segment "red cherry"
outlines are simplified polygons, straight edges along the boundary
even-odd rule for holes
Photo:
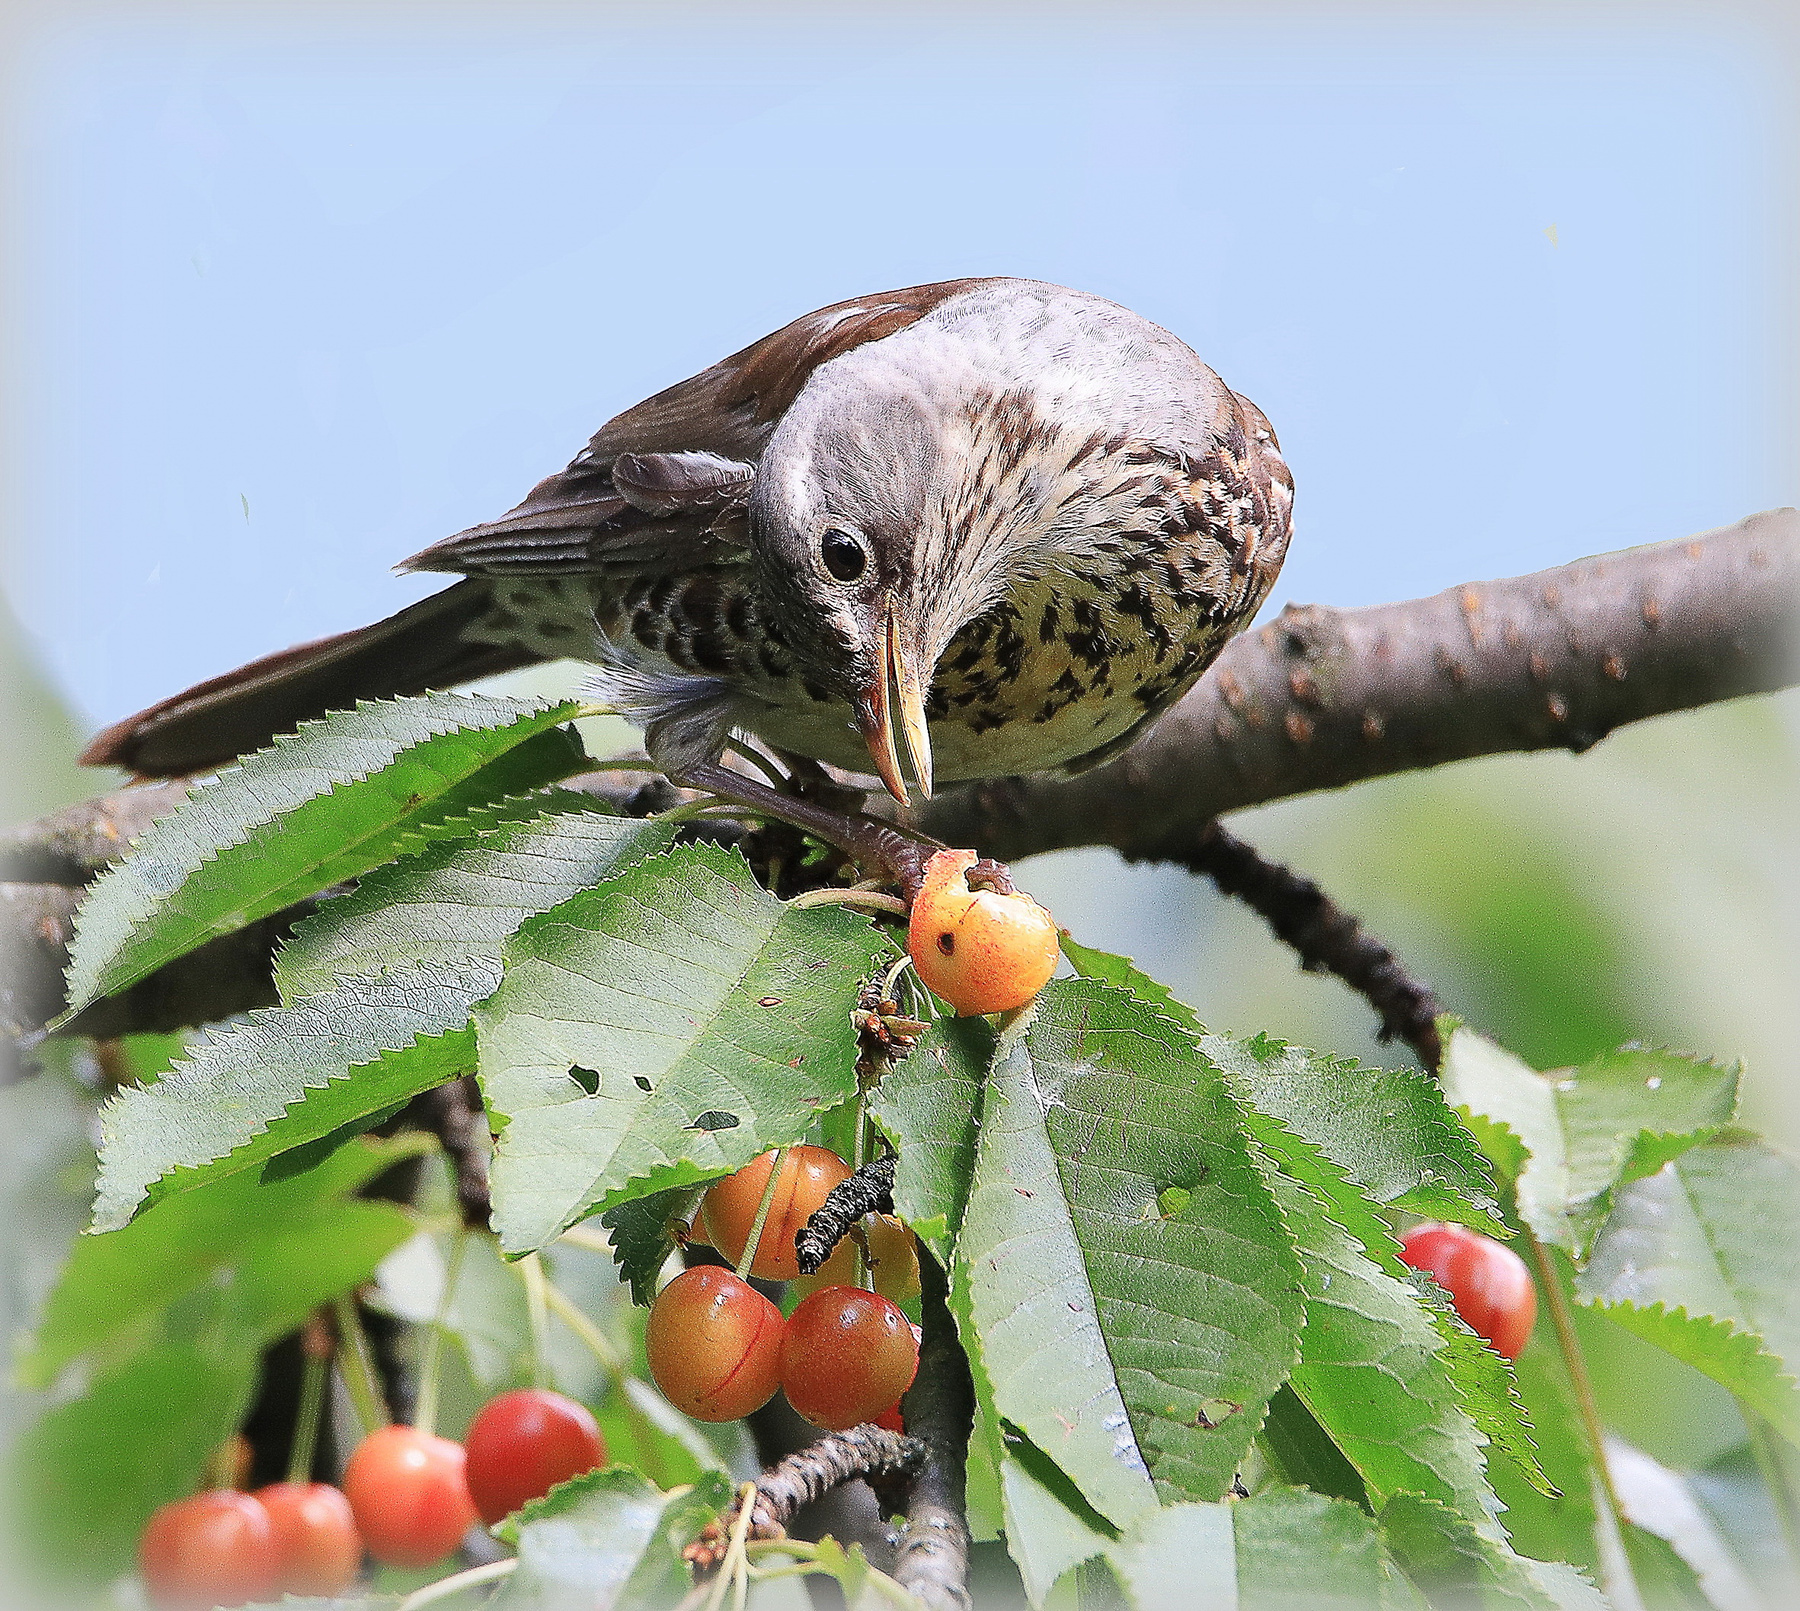
[[[151,1601],[169,1611],[198,1611],[268,1599],[276,1592],[277,1556],[275,1536],[269,1515],[254,1497],[234,1490],[215,1490],[163,1505],[153,1514],[140,1539],[139,1567]]]
[[[850,1287],[830,1287],[805,1298],[790,1315],[781,1348],[781,1383],[793,1408],[807,1421],[826,1430],[839,1430],[870,1420],[895,1403],[910,1385],[917,1370],[919,1345],[911,1326],[899,1308],[881,1295]]]
[[[1401,1257],[1408,1265],[1429,1272],[1450,1296],[1454,1308],[1468,1326],[1505,1357],[1516,1360],[1525,1347],[1535,1321],[1537,1300],[1531,1277],[1522,1259],[1504,1244],[1460,1226],[1434,1223],[1415,1227],[1401,1237]]]
[[[874,1425],[901,1434],[906,1432],[900,1404],[897,1400],[893,1405],[871,1419]]]
[[[340,1594],[357,1578],[364,1550],[347,1496],[328,1484],[281,1482],[260,1489],[254,1497],[263,1505],[273,1528],[278,1565],[276,1588],[280,1593],[331,1598]]]
[[[650,1370],[659,1388],[672,1403],[696,1420],[715,1422],[739,1419],[766,1404],[779,1384],[783,1321],[778,1308],[730,1270],[710,1265],[685,1270],[658,1294],[646,1323],[645,1344]]]
[[[430,1566],[454,1549],[478,1518],[465,1481],[465,1452],[461,1444],[407,1426],[391,1425],[371,1433],[352,1454],[345,1468],[343,1485],[357,1525],[371,1555],[385,1564],[409,1567]]]
[[[766,1280],[791,1280],[799,1276],[794,1238],[833,1188],[851,1175],[850,1166],[827,1148],[798,1144],[787,1149],[750,1273]],[[708,1241],[735,1265],[740,1258],[765,1190],[775,1153],[770,1150],[708,1188],[701,1205],[701,1215]]]
[[[914,898],[909,916],[908,949],[919,978],[935,993],[950,1003],[959,1016],[1008,1011],[1028,1004],[1051,977],[1060,959],[1059,932],[1052,916],[1028,895],[970,889],[966,874],[978,859],[975,851],[946,849],[935,853],[926,864],[921,888]]]
[[[468,1489],[483,1520],[492,1525],[560,1483],[606,1463],[607,1448],[593,1415],[582,1405],[558,1393],[528,1388],[501,1394],[479,1410],[465,1437]]]

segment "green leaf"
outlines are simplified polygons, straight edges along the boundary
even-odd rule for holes
[[[1447,1098],[1490,1124],[1504,1126],[1518,1145],[1504,1148],[1516,1170],[1515,1193],[1520,1215],[1538,1238],[1581,1257],[1609,1212],[1613,1191],[1712,1137],[1730,1121],[1736,1105],[1739,1070],[1661,1050],[1627,1047],[1579,1067],[1540,1074],[1467,1029],[1458,1028],[1449,1039],[1442,1078]]]
[[[1800,1441],[1800,1400],[1793,1379],[1800,1370],[1800,1173],[1792,1159],[1752,1137],[1736,1136],[1693,1148],[1652,1175],[1626,1186],[1576,1283],[1578,1299],[1602,1307],[1609,1318],[1695,1365]],[[1700,1324],[1701,1316],[1725,1323],[1734,1337]]]
[[[1436,1082],[1420,1071],[1365,1069],[1352,1060],[1323,1056],[1261,1036],[1246,1041],[1211,1034],[1200,1042],[1244,1101],[1316,1147],[1376,1202],[1429,1218],[1453,1220],[1499,1236],[1508,1234],[1496,1215],[1492,1183],[1476,1144],[1449,1106]]]
[[[209,1455],[235,1430],[248,1407],[256,1376],[255,1352],[247,1348],[213,1351],[190,1341],[164,1341],[138,1351],[92,1380],[83,1396],[48,1411],[16,1440],[9,1457],[15,1543],[41,1572],[56,1578],[97,1583],[130,1568],[141,1529],[157,1506],[196,1491]]]
[[[1531,1486],[1519,1471],[1497,1462],[1489,1477],[1507,1509],[1503,1521],[1517,1552],[1544,1560],[1562,1561],[1596,1574],[1601,1554],[1596,1538],[1595,1480],[1590,1449],[1563,1360],[1553,1338],[1539,1334],[1530,1341],[1516,1366],[1522,1392],[1535,1411],[1537,1458],[1560,1493],[1553,1497]]]
[[[1125,991],[1171,1018],[1196,1035],[1204,1034],[1204,1029],[1193,1009],[1178,999],[1169,988],[1140,970],[1133,959],[1087,947],[1064,935],[1061,941],[1062,951],[1078,975],[1111,985]]]
[[[1464,1411],[1449,1371],[1446,1343],[1406,1282],[1382,1270],[1331,1213],[1353,1189],[1329,1178],[1330,1165],[1314,1150],[1305,1182],[1275,1167],[1272,1155],[1265,1171],[1299,1253],[1308,1305],[1299,1361],[1288,1383],[1362,1477],[1370,1498],[1378,1505],[1400,1491],[1426,1494],[1484,1530],[1495,1531],[1496,1504],[1485,1477],[1484,1438]],[[1282,1162],[1291,1169],[1303,1156],[1304,1141],[1288,1138]]]
[[[484,1094],[500,1136],[493,1163],[495,1225],[507,1253],[530,1252],[597,1208],[736,1169],[767,1148],[799,1140],[821,1112],[854,1095],[856,1041],[850,1021],[858,987],[888,946],[869,922],[837,907],[794,909],[759,888],[741,856],[698,843],[652,859],[528,922],[506,947],[506,981],[477,1012]]]
[[[1792,1442],[1800,1447],[1800,1397],[1786,1361],[1766,1350],[1757,1334],[1737,1329],[1730,1321],[1655,1304],[1641,1306],[1631,1302],[1589,1304],[1595,1312],[1722,1384],[1746,1407],[1764,1418]]]
[[[1311,1256],[1308,1321],[1301,1345],[1313,1390],[1303,1395],[1341,1443],[1343,1429],[1325,1404],[1341,1394],[1375,1440],[1363,1454],[1384,1466],[1385,1478],[1363,1470],[1379,1496],[1406,1488],[1429,1493],[1462,1510],[1444,1489],[1406,1477],[1406,1452],[1395,1432],[1403,1426],[1438,1450],[1450,1461],[1441,1475],[1467,1499],[1481,1498],[1471,1520],[1486,1515],[1485,1483],[1468,1484],[1467,1458],[1449,1454],[1438,1441],[1446,1435],[1461,1450],[1468,1427],[1455,1412],[1459,1407],[1481,1437],[1506,1453],[1534,1486],[1547,1493],[1551,1487],[1535,1458],[1530,1427],[1509,1366],[1468,1329],[1434,1285],[1404,1263],[1386,1222],[1343,1170],[1310,1142],[1270,1115],[1250,1112],[1245,1123],[1270,1163],[1303,1187],[1320,1207],[1289,1223],[1305,1265]],[[1323,1365],[1335,1347],[1377,1344],[1383,1335],[1374,1317],[1382,1316],[1407,1343],[1392,1357],[1382,1352],[1362,1360],[1368,1386]],[[1323,1211],[1326,1230],[1304,1230],[1307,1217]],[[1375,1407],[1395,1392],[1411,1404],[1389,1403],[1378,1412]],[[1349,1271],[1341,1267],[1346,1252],[1355,1254]],[[1313,1384],[1313,1370],[1325,1370],[1325,1379]],[[1346,1446],[1361,1470],[1364,1461]]]
[[[998,1466],[1006,1548],[1018,1569],[1030,1603],[1040,1607],[1065,1573],[1101,1552],[1117,1537],[1117,1531],[1090,1508],[1057,1465],[1021,1435],[1007,1434]]]
[[[353,892],[330,900],[299,926],[277,960],[277,982],[286,1000],[333,988],[342,977],[413,968],[430,961],[453,963],[477,956],[498,959],[503,944],[528,917],[543,912],[673,843],[678,827],[667,822],[621,817],[601,810],[589,796],[558,792],[502,806],[499,814],[475,819],[483,830],[465,839],[439,842],[367,875]]]
[[[1302,1309],[1297,1267],[1277,1210],[1245,1148],[1221,1075],[1179,1025],[1124,993],[1083,979],[1048,985],[1034,1011],[1003,1034],[986,1090],[973,1186],[957,1246],[960,1284],[996,1409],[1056,1461],[1100,1514],[1120,1526],[1156,1503],[1156,1493],[1216,1497],[1225,1491],[1261,1421],[1264,1406],[1295,1360]],[[1189,1194],[1175,1213],[1158,1200],[1172,1186]]]
[[[150,1324],[181,1297],[210,1284],[224,1288],[237,1326],[268,1341],[298,1324],[314,1306],[366,1279],[378,1263],[414,1233],[410,1218],[394,1204],[351,1198],[356,1189],[397,1162],[431,1148],[429,1137],[413,1135],[347,1147],[312,1171],[272,1185],[245,1174],[220,1179],[109,1236],[78,1240],[46,1306],[33,1345],[18,1365],[26,1385],[46,1388],[69,1362]]]
[[[78,914],[68,984],[69,1012],[135,983],[179,955],[344,879],[352,878],[434,837],[460,833],[459,819],[476,808],[568,776],[585,762],[574,734],[557,728],[584,708],[578,704],[441,694],[365,705],[309,723],[197,788],[176,811],[154,824],[125,859],[97,881]]]
[[[677,1227],[690,1222],[703,1190],[699,1185],[678,1186],[617,1204],[601,1216],[601,1222],[610,1234],[613,1256],[622,1278],[629,1283],[634,1303],[646,1306],[654,1299],[656,1277],[678,1244]]]
[[[500,1538],[518,1548],[518,1567],[488,1603],[496,1611],[652,1611],[677,1604],[691,1585],[682,1550],[731,1501],[732,1483],[720,1473],[705,1473],[692,1487],[663,1492],[630,1467],[614,1466],[565,1482],[494,1529]]]
[[[1294,1486],[1307,1488],[1326,1496],[1342,1499],[1366,1509],[1370,1508],[1364,1480],[1295,1392],[1291,1383],[1284,1384],[1271,1400],[1259,1442],[1277,1474]]]
[[[151,1086],[122,1089],[102,1110],[101,1165],[92,1227],[99,1232],[126,1226],[147,1199],[156,1202],[341,1132],[346,1140],[359,1124],[473,1068],[476,1044],[468,1023],[471,1005],[499,982],[497,964],[478,961],[454,965],[435,963],[370,979],[354,979],[289,1006],[258,1010],[232,1026],[211,1031],[172,1072]]]
[[[1178,1504],[1143,1516],[1106,1555],[1137,1611],[1165,1611],[1178,1606],[1206,1607],[1208,1611],[1372,1611],[1382,1607],[1416,1604],[1386,1552],[1372,1519],[1357,1506],[1301,1490],[1274,1488],[1232,1504]]]
[[[1433,1605],[1510,1608],[1526,1611],[1608,1611],[1608,1602],[1581,1573],[1566,1565],[1537,1561],[1519,1555],[1504,1543],[1479,1531],[1444,1507],[1416,1495],[1396,1495],[1380,1512],[1381,1531],[1392,1555]]]
[[[910,1056],[882,1078],[869,1105],[870,1115],[897,1150],[894,1198],[897,1214],[925,1241],[937,1258],[946,1263],[968,1198],[974,1165],[981,1083],[994,1049],[994,1031],[986,1020],[938,1018]]]

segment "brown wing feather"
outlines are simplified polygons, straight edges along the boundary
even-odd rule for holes
[[[612,464],[621,456],[703,452],[754,463],[774,426],[819,366],[856,348],[908,327],[951,298],[989,281],[972,277],[859,297],[808,313],[702,372],[647,399],[605,423],[567,468],[541,481],[521,504],[500,519],[457,534],[402,562],[401,570],[523,574],[634,570],[656,549],[656,531],[667,527],[669,565],[675,568],[716,556],[683,548],[697,538],[712,549],[729,539],[705,525],[676,527],[667,516],[629,503],[611,485]]]

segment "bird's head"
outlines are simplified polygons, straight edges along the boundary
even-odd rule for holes
[[[1024,546],[1015,540],[1021,522],[1033,522],[1034,500],[997,485],[983,503],[990,457],[978,452],[981,410],[912,384],[873,385],[865,374],[854,384],[810,387],[780,421],[758,469],[749,508],[751,544],[764,598],[779,632],[809,675],[849,704],[882,782],[904,804],[908,792],[899,756],[903,744],[921,794],[931,796],[933,767],[925,704],[939,658],[960,629],[1001,597]]]

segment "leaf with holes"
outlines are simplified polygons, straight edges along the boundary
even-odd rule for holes
[[[498,958],[502,944],[524,922],[650,855],[669,849],[678,830],[672,823],[623,817],[601,810],[589,796],[561,791],[507,804],[472,820],[470,837],[435,844],[367,875],[353,892],[330,900],[299,926],[277,960],[277,982],[287,1000],[331,988],[340,978],[478,956]]]
[[[508,1253],[530,1252],[596,1209],[737,1169],[769,1147],[798,1141],[820,1114],[855,1094],[856,1037],[850,1020],[859,986],[890,948],[877,929],[841,907],[792,908],[760,888],[740,855],[700,843],[652,858],[525,925],[505,949],[506,981],[477,1012],[483,1088],[499,1138],[492,1169],[496,1228]]]
[[[1514,1188],[1520,1215],[1538,1238],[1580,1256],[1586,1252],[1610,1209],[1614,1192],[1713,1136],[1732,1121],[1740,1071],[1667,1051],[1627,1047],[1578,1067],[1540,1074],[1492,1043],[1459,1026],[1449,1038],[1442,1078],[1447,1099],[1487,1124],[1504,1127],[1513,1143],[1497,1153],[1504,1161],[1517,1160]]]
[[[237,1023],[214,1030],[156,1084],[122,1089],[102,1110],[100,1160],[93,1229],[104,1232],[125,1226],[142,1206],[303,1147],[329,1147],[395,1110],[413,1097],[473,1069],[476,1043],[468,1025],[471,1005],[498,983],[499,968],[492,962],[463,962],[352,980],[289,1006],[259,1010]]]
[[[994,1032],[984,1019],[937,1019],[907,1059],[887,1072],[874,1092],[869,1113],[898,1152],[893,1196],[897,1212],[942,1262],[946,1262],[968,1197],[974,1162],[981,1083],[993,1052]]]
[[[972,1188],[956,1250],[971,1330],[998,1412],[1055,1461],[1102,1516],[1122,1526],[1166,1495],[1215,1499],[1225,1492],[1274,1392],[1295,1362],[1303,1308],[1298,1267],[1281,1216],[1247,1150],[1222,1075],[1178,1024],[1122,992],[1082,979],[1048,985],[1032,1014],[1003,1034],[987,1084]]]
[[[570,775],[587,760],[577,738],[561,726],[583,708],[578,703],[440,695],[373,703],[311,722],[200,786],[172,814],[157,821],[124,860],[97,880],[78,914],[68,982],[69,1013],[142,979],[171,959],[344,879],[352,878],[434,838],[457,835],[468,812]]]
[[[1492,1181],[1475,1141],[1446,1102],[1437,1082],[1418,1070],[1372,1070],[1347,1059],[1318,1054],[1262,1036],[1247,1040],[1208,1034],[1200,1042],[1242,1100],[1314,1145],[1377,1203],[1429,1218],[1454,1220],[1490,1234],[1507,1235],[1496,1213]]]

